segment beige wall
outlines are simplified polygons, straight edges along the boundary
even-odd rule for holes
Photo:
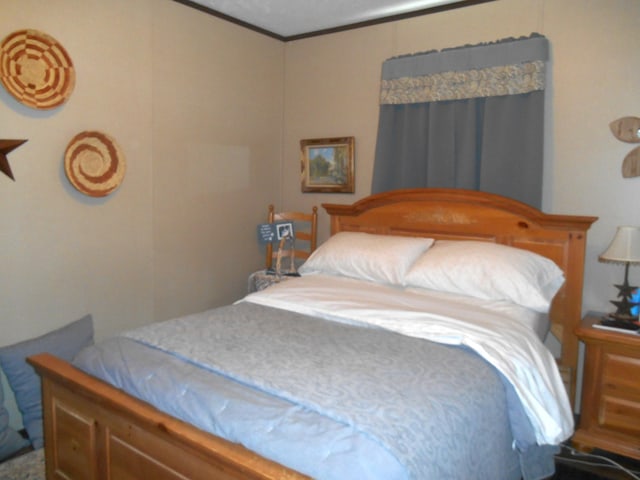
[[[0,38],[19,29],[32,28],[44,31],[59,40],[72,57],[77,73],[76,89],[66,104],[51,111],[39,111],[23,106],[0,87],[0,139],[29,139],[8,156],[16,183],[0,173],[0,346],[45,333],[89,312],[93,313],[97,338],[138,325],[231,302],[246,292],[247,275],[263,262],[263,255],[255,239],[255,225],[266,218],[266,204],[278,201],[283,121],[283,43],[167,0],[0,0]],[[95,199],[82,195],[69,184],[63,170],[64,149],[73,136],[86,129],[102,130],[115,138],[126,155],[128,171],[120,188],[107,198]],[[20,424],[14,405],[10,403],[12,425]]]
[[[28,142],[8,156],[17,182],[0,177],[0,208],[3,225],[0,229],[0,311],[1,345],[33,336],[91,311],[99,337],[117,330],[233,301],[246,290],[246,276],[263,260],[255,239],[255,224],[266,216],[266,205],[278,197],[282,137],[283,93],[283,43],[171,1],[83,0],[0,0],[0,37],[21,28],[35,28],[54,36],[71,55],[78,76],[75,90],[66,104],[48,112],[25,107],[0,88],[0,138],[27,138]],[[107,198],[95,199],[80,194],[68,183],[63,170],[63,154],[68,141],[78,132],[88,129],[102,130],[117,139],[127,159],[127,174],[120,188]]]
[[[256,241],[256,224],[266,220],[267,204],[278,201],[282,136],[284,49],[281,42],[221,20],[171,1],[154,1],[153,45],[154,59],[152,70],[153,81],[153,174],[154,306],[153,320],[160,320],[231,302],[246,293],[248,274],[264,264],[263,254]]]
[[[72,96],[64,106],[48,111],[39,111],[24,106],[0,88],[0,138],[28,139],[27,143],[11,153],[9,159],[16,181],[0,176],[0,215],[3,219],[0,237],[0,343],[9,343],[41,333],[91,311],[96,317],[98,331],[115,330],[152,319],[152,232],[151,228],[152,88],[152,19],[151,2],[136,2],[136,9],[129,9],[126,1],[104,2],[88,1],[1,1],[0,36],[25,28],[34,28],[52,35],[66,48],[75,63],[77,82]],[[63,157],[66,146],[73,136],[82,130],[102,130],[118,140],[127,159],[128,170],[122,187],[110,197],[95,199],[80,194],[67,182],[63,168]],[[132,30],[140,36],[132,42]]]
[[[378,115],[377,99],[381,64],[389,56],[538,33],[548,36],[552,49],[544,208],[553,213],[600,215],[589,235],[584,309],[606,309],[616,292],[612,284],[622,279],[622,267],[597,263],[596,256],[605,248],[618,224],[639,224],[640,178],[622,179],[620,162],[633,146],[614,140],[607,123],[624,115],[640,115],[640,57],[633,51],[639,43],[640,3],[635,0],[507,0],[285,44],[168,0],[0,0],[0,37],[21,28],[36,28],[55,36],[71,54],[77,70],[77,87],[67,104],[47,113],[23,107],[0,88],[0,139],[25,138],[29,141],[8,156],[17,182],[0,174],[0,346],[38,335],[89,312],[94,314],[98,338],[129,327],[227,303],[245,293],[247,275],[262,263],[262,252],[255,240],[255,225],[264,219],[268,202],[287,209],[306,209],[324,202],[351,202],[369,194]],[[95,128],[115,136],[127,156],[128,172],[120,189],[105,199],[93,199],[76,192],[65,179],[62,163],[65,146],[77,132]],[[299,139],[349,135],[356,136],[356,194],[300,194]],[[321,211],[320,239],[328,237],[328,220]],[[632,281],[640,281],[640,272],[631,269]]]
[[[588,234],[584,309],[610,310],[608,301],[618,294],[612,283],[622,282],[623,270],[621,266],[598,263],[597,257],[606,247],[619,224],[640,224],[640,178],[623,179],[620,170],[623,158],[635,146],[617,141],[609,131],[608,122],[623,116],[640,116],[640,94],[638,88],[640,57],[633,51],[640,42],[640,2],[635,0],[500,0],[494,2],[377,26],[293,42],[286,45],[284,166],[282,195],[285,208],[308,207],[313,204],[351,202],[369,194],[377,129],[377,100],[381,63],[391,56],[528,35],[534,31],[545,35],[551,42],[550,82],[547,116],[544,201],[543,209],[553,213],[592,215],[601,217]],[[301,194],[299,184],[298,139],[350,135],[356,138],[356,194]],[[325,238],[328,234],[328,219],[322,210],[320,234]],[[640,271],[631,268],[630,278],[636,283],[640,281]]]

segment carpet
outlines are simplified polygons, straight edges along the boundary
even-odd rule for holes
[[[39,449],[7,461],[0,464],[0,479],[5,480],[45,480],[45,472],[44,449]]]

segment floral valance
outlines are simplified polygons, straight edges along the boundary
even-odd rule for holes
[[[477,45],[392,58],[383,63],[380,99],[380,104],[402,104],[521,94],[544,89],[545,79],[545,62],[548,58],[548,42],[545,37],[535,34],[528,38],[502,40],[495,43]]]

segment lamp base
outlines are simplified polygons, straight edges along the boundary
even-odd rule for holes
[[[605,326],[636,331],[640,329],[640,324],[637,317],[622,316],[615,314],[608,314],[602,318],[600,323]]]
[[[638,320],[638,316],[633,316],[629,314],[625,313],[621,313],[615,312],[614,313],[610,313],[608,314],[604,317],[602,318],[607,318],[617,320],[633,322],[637,322]]]
[[[618,308],[615,313],[611,314],[614,318],[624,320],[637,320],[637,312],[639,304],[638,301],[640,300],[638,287],[629,285],[628,278],[629,262],[625,262],[625,272],[623,284],[616,284],[615,286],[618,290],[618,298],[622,299],[609,301]]]

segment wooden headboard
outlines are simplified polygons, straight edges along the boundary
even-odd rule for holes
[[[551,259],[564,271],[566,282],[554,299],[550,314],[552,332],[561,344],[561,354],[558,360],[561,371],[566,380],[572,404],[575,395],[576,370],[578,359],[578,340],[574,332],[580,322],[582,314],[582,298],[586,233],[597,217],[546,214],[523,203],[501,196],[482,192],[458,189],[426,189],[397,190],[373,195],[360,200],[351,205],[321,204],[331,217],[331,235],[343,231],[356,231],[391,235],[422,236],[438,239],[479,240],[504,244],[532,251]]]

